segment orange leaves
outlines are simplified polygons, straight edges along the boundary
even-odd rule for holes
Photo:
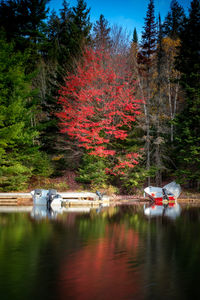
[[[115,150],[105,150],[107,149],[103,146],[98,146],[100,147],[95,147],[93,151],[89,153],[91,154],[90,155],[98,156],[101,157],[105,157],[109,155],[113,156],[114,154],[115,156],[116,152]]]
[[[107,168],[106,171],[107,174],[115,175],[124,175],[128,173],[127,170],[134,168],[138,163],[139,162],[135,159],[138,159],[140,155],[136,153],[128,153],[123,157],[119,157],[118,159],[118,163],[111,169]]]
[[[69,134],[69,136],[78,141],[79,146],[88,150],[89,154],[104,157],[113,156],[117,157],[118,154],[111,144],[116,140],[125,140],[128,135],[128,130],[132,125],[135,120],[135,116],[140,113],[140,100],[136,100],[134,94],[134,87],[132,83],[128,81],[129,76],[125,73],[122,77],[121,67],[117,73],[117,65],[113,63],[112,59],[108,54],[103,51],[94,51],[90,49],[86,49],[82,59],[78,64],[76,74],[68,75],[65,80],[65,84],[60,91],[59,103],[62,105],[63,111],[57,114],[61,121],[61,131]],[[133,162],[127,162],[125,166],[132,167]]]

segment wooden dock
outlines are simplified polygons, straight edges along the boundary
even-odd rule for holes
[[[103,196],[103,200],[99,200],[99,198],[95,193],[87,192],[62,192],[60,193],[58,192],[65,201],[65,206],[70,206],[68,207],[75,206],[98,206],[102,204],[108,205],[110,201],[110,200],[108,196]],[[25,205],[29,206],[33,205],[33,202],[32,197],[30,193],[0,193],[0,206],[20,206]]]
[[[13,206],[22,205],[19,203],[26,202],[27,204],[32,201],[31,200],[32,198],[30,193],[0,193],[0,206]]]

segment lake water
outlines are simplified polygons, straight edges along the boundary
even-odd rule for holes
[[[200,276],[200,207],[183,206],[176,216],[169,217],[164,213],[160,216],[151,218],[144,215],[143,206],[133,205],[127,206],[113,207],[81,212],[66,211],[58,213],[40,213],[36,211],[28,212],[0,212],[0,299],[21,299],[37,299],[79,299],[83,300],[146,299],[182,299],[196,299],[200,298],[199,280]]]

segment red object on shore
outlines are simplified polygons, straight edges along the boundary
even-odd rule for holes
[[[150,199],[156,203],[156,205],[162,205],[166,202],[170,205],[172,205],[180,195],[181,189],[180,185],[173,181],[173,182],[170,183],[166,185],[162,188],[160,187],[156,187],[150,186],[144,189],[145,195],[147,195]]]

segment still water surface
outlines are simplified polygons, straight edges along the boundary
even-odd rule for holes
[[[151,218],[145,216],[143,206],[126,206],[105,208],[100,211],[93,210],[84,212],[65,212],[55,215],[39,217],[38,213],[22,212],[0,212],[0,299],[37,299],[79,299],[83,300],[146,299],[200,299],[200,207],[182,207],[180,216],[176,218],[170,218],[164,215]]]

